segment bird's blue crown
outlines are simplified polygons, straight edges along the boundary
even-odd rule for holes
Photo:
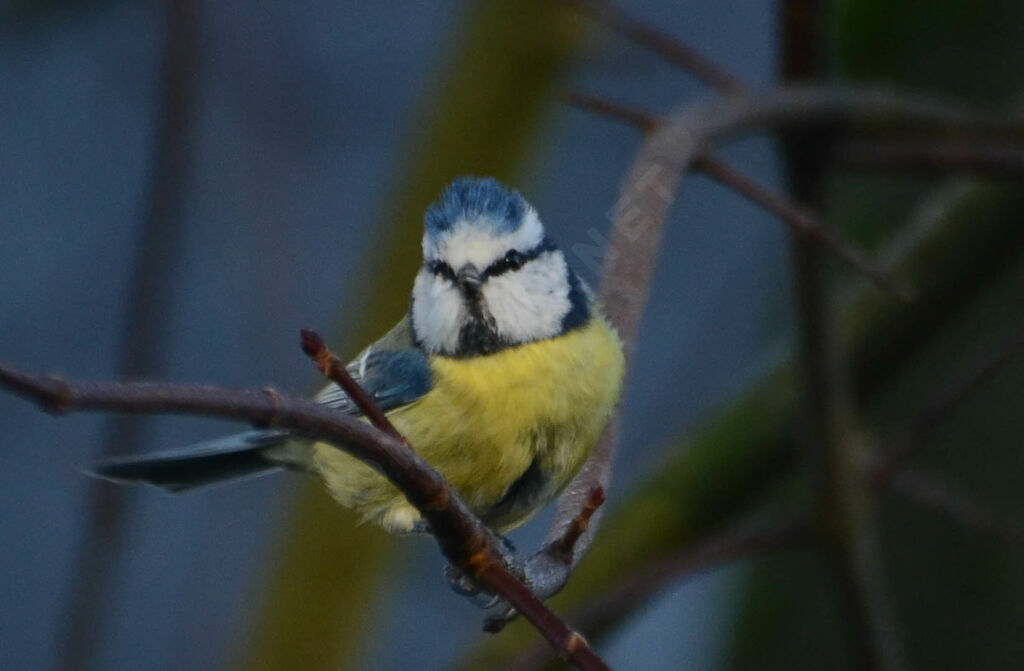
[[[519,227],[524,214],[529,206],[521,194],[492,178],[460,177],[451,183],[425,212],[424,223],[428,235],[435,236],[450,230],[457,221],[466,220],[492,227],[494,234],[511,233]]]

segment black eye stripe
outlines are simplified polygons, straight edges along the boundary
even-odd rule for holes
[[[501,275],[512,270],[520,268],[529,262],[548,252],[557,250],[557,245],[549,238],[545,237],[540,243],[533,248],[525,252],[521,252],[513,249],[508,251],[504,257],[488,266],[481,274],[482,279]],[[457,278],[456,273],[448,263],[440,260],[433,260],[426,263],[425,267],[432,273],[454,282]]]
[[[512,270],[518,269],[547,252],[557,250],[557,245],[550,239],[546,237],[537,246],[525,252],[520,252],[517,250],[509,250],[503,258],[490,265],[482,274],[486,278],[500,275]]]
[[[434,274],[445,278],[452,281],[455,281],[456,275],[453,269],[445,262],[439,260],[435,260],[428,263],[427,266],[428,270]]]

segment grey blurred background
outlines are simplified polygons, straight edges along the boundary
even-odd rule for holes
[[[387,240],[420,226],[419,219],[389,221],[430,112],[448,92],[445,77],[476,2],[223,2],[199,3],[194,112],[175,223],[139,263],[156,175],[166,11],[157,1],[37,2],[10,0],[0,13],[0,360],[79,378],[116,378],[124,373],[134,287],[152,266],[160,277],[145,295],[146,377],[307,393],[317,381],[297,346],[298,328],[314,327],[343,345],[344,356],[357,351],[367,310],[396,321],[405,309],[402,301],[374,302],[380,278],[408,287],[416,266],[389,263]],[[626,395],[626,422],[610,505],[658,461],[659,447],[747,386],[780,357],[792,335],[785,233],[767,214],[699,176],[686,182],[672,214]],[[93,600],[90,652],[79,669],[152,669],[263,668],[246,654],[268,598],[302,483],[296,476],[279,475],[175,498],[147,489],[118,490],[124,512],[103,566],[110,583]],[[0,394],[3,466],[0,470],[0,669],[75,668],[68,658],[69,606],[82,575],[77,569],[98,484],[82,474],[105,449],[119,455],[182,445],[238,428],[230,423],[179,417],[142,419],[130,445],[105,445],[116,419],[90,414],[51,419],[20,399]],[[590,230],[606,231],[618,187],[640,139],[634,130],[551,101],[543,105],[513,179],[563,246],[593,242]],[[442,560],[429,540],[402,539],[388,546],[389,560],[368,601],[350,605],[366,623],[362,642],[338,668],[443,669],[481,640],[478,612],[449,591],[441,575]],[[617,669],[718,668],[724,660],[745,566],[713,573],[667,591],[600,646]],[[643,0],[626,4],[633,14],[686,41],[749,82],[764,86],[776,80],[777,20],[775,3]],[[581,45],[558,73],[556,87],[584,90],[661,112],[707,93],[691,79],[639,47],[586,24]],[[778,159],[767,139],[730,145],[724,156],[765,183],[782,186]],[[512,538],[523,547],[534,547],[546,528],[544,515]],[[414,235],[404,234],[405,260],[418,254]],[[598,280],[586,263],[576,263],[590,282]]]

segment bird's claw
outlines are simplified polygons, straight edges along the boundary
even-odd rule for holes
[[[445,568],[445,576],[451,587],[456,593],[469,599],[473,604],[482,609],[491,609],[503,603],[501,610],[506,613],[511,609],[505,600],[499,595],[493,593],[454,565],[448,564]],[[513,574],[529,585],[527,574],[527,562],[515,552],[515,547],[506,537],[500,536],[496,544],[501,554],[501,559]],[[496,615],[498,619],[504,616]]]
[[[452,590],[461,596],[465,597],[477,607],[485,610],[493,607],[501,601],[502,597],[489,591],[456,567],[450,564],[445,567],[445,576]]]

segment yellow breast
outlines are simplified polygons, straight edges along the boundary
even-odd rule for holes
[[[540,492],[531,510],[517,510],[505,519],[494,520],[499,532],[519,525],[557,494],[583,464],[610,415],[620,392],[624,363],[620,340],[604,319],[596,315],[587,326],[558,337],[508,349],[486,356],[462,358],[432,357],[433,388],[415,403],[387,413],[390,419],[419,453],[442,473],[479,515],[501,500],[511,486],[533,463],[544,475],[544,491]],[[381,475],[331,446],[315,445],[315,463],[337,500],[394,531],[407,531],[420,516]]]

